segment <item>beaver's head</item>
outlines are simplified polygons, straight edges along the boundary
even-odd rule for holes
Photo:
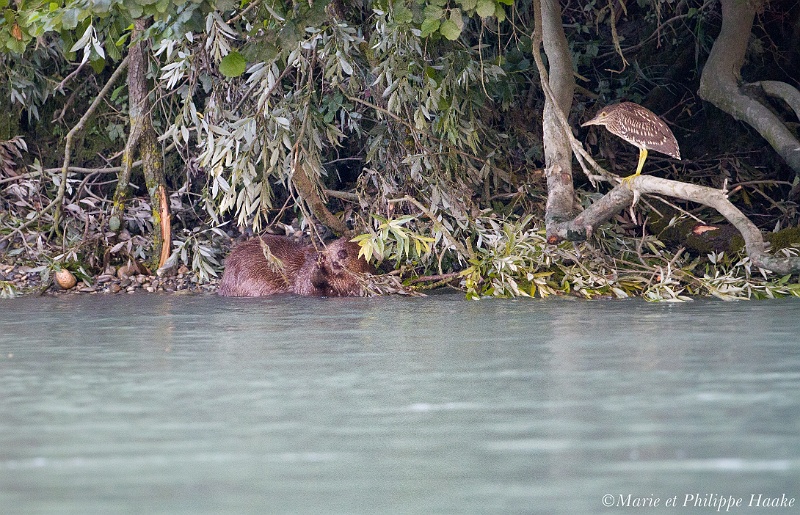
[[[325,249],[321,253],[321,265],[332,274],[337,275],[343,274],[348,272],[363,273],[373,273],[374,269],[363,257],[359,259],[359,245],[344,238],[340,238],[327,244]]]

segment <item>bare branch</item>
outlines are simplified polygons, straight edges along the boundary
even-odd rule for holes
[[[90,168],[73,166],[69,166],[67,171],[72,173],[95,174],[117,174],[125,168],[121,166],[98,168]],[[63,171],[63,167],[49,168],[41,170],[35,170],[12,177],[0,179],[0,184],[22,180],[35,178],[46,173],[53,173]],[[166,147],[162,150],[165,154],[176,147],[176,143],[173,142]],[[131,163],[131,168],[136,168],[142,165],[141,159]]]
[[[619,185],[571,221],[555,224],[552,228],[551,244],[561,240],[579,241],[589,238],[596,227],[627,207],[634,200],[634,190],[643,194],[658,194],[698,203],[715,209],[729,221],[741,234],[745,242],[745,249],[753,264],[759,267],[781,274],[800,273],[800,257],[777,257],[766,252],[767,245],[760,230],[737,208],[729,201],[725,191],[707,187],[643,175],[632,179],[633,190],[624,185]]]
[[[777,98],[781,99],[787,103],[792,109],[799,120],[800,120],[800,90],[787,83],[779,81],[762,81],[752,84],[752,85],[760,87],[765,94]]]
[[[585,174],[590,180],[594,186],[598,177],[590,172],[587,163],[604,178],[609,181],[616,177],[600,166],[583,147],[583,145],[576,139],[572,133],[571,127],[564,113],[559,109],[553,110],[565,137],[567,137],[572,150]],[[546,98],[549,98],[552,103],[556,103],[556,97],[549,84],[548,73],[538,50],[541,46],[543,41],[543,29],[538,15],[541,11],[539,0],[534,0],[534,9],[537,16],[535,22],[535,28],[532,38],[534,51],[533,56],[537,66],[541,79],[541,84]]]
[[[98,94],[89,108],[74,127],[70,130],[65,139],[64,160],[58,192],[54,200],[42,212],[46,212],[54,206],[56,210],[54,214],[54,229],[57,230],[61,214],[61,210],[66,188],[71,152],[72,143],[75,136],[84,129],[87,122],[91,117],[117,80],[121,77],[129,62],[129,58],[127,55],[121,62],[108,81]]]
[[[737,119],[745,122],[758,131],[794,171],[800,176],[800,141],[771,110],[755,99],[745,94],[739,86],[740,72],[745,57],[753,22],[759,2],[732,0],[722,0],[722,28],[719,35],[716,39],[702,72],[698,92],[699,96]]]

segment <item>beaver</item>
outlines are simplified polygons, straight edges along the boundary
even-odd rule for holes
[[[305,265],[297,277],[294,292],[301,295],[320,295],[329,297],[336,296],[361,296],[363,292],[359,274],[374,273],[375,269],[364,259],[359,257],[359,245],[344,238],[341,238],[325,244],[325,248],[318,253],[318,258],[313,266]]]
[[[228,256],[225,263],[225,270],[218,290],[219,294],[226,296],[260,296],[293,292],[298,273],[308,261],[315,261],[317,257],[314,251],[286,237],[267,235],[260,238],[253,238],[237,245]]]
[[[284,293],[294,293],[307,296],[355,296],[363,294],[358,274],[375,271],[365,260],[358,258],[359,246],[342,238],[331,242],[318,252],[314,247],[298,243],[284,236],[266,235],[245,241],[234,248],[226,260],[226,266],[218,291],[222,296],[262,296]]]

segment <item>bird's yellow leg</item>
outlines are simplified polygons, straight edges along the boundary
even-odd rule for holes
[[[647,149],[641,147],[639,155],[639,159],[637,169],[635,173],[622,179],[623,184],[630,184],[633,179],[641,174],[642,169],[648,153]]]

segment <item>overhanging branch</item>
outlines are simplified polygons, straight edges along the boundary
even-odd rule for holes
[[[715,209],[729,221],[741,234],[745,242],[746,252],[755,266],[781,274],[793,274],[800,273],[800,257],[777,257],[766,252],[767,245],[760,230],[735,206],[728,200],[726,192],[717,189],[644,175],[634,178],[631,182],[632,189],[621,183],[572,220],[551,225],[548,229],[549,241],[555,243],[560,240],[581,241],[589,238],[597,227],[631,204],[634,198],[634,189],[642,194],[658,194],[701,204]]]

